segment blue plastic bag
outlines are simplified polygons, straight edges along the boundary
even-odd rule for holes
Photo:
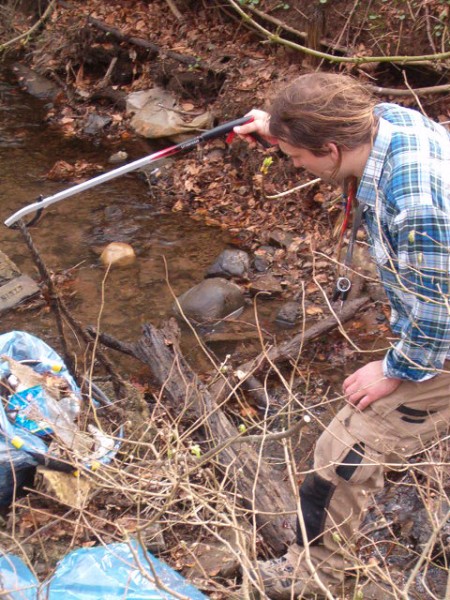
[[[117,543],[102,547],[84,548],[73,551],[60,562],[49,584],[49,600],[129,600],[167,600],[175,598],[171,591],[181,594],[190,600],[207,600],[206,596],[168,565],[158,559],[149,552],[145,553],[137,542],[133,541],[129,544]],[[155,582],[155,575],[160,579],[163,589]]]
[[[10,554],[6,555],[0,553],[0,585],[1,597],[5,597],[11,600],[37,600],[38,596],[38,582],[36,578],[30,570],[21,559],[14,555]]]
[[[82,548],[71,552],[58,563],[55,573],[48,582],[36,589],[37,581],[22,561],[11,555],[4,557],[4,563],[0,562],[0,582],[16,585],[23,590],[28,585],[27,596],[20,596],[17,587],[1,587],[2,592],[8,592],[13,600],[75,600],[175,600],[181,597],[187,600],[209,600],[206,596],[168,565],[158,559],[149,552],[145,553],[135,540],[129,543],[118,543],[90,548]],[[16,578],[10,576],[11,562],[15,565]]]
[[[36,361],[33,365],[33,369],[40,373],[51,371],[57,374],[65,379],[73,391],[79,392],[79,388],[70,374],[61,357],[49,346],[45,342],[29,333],[21,331],[13,331],[0,335],[0,355],[7,355],[17,361]],[[0,377],[5,376],[9,370],[7,363],[0,360]]]
[[[25,427],[10,422],[7,416],[3,402],[0,402],[0,506],[6,506],[10,504],[13,498],[15,489],[19,488],[32,476],[34,469],[39,462],[35,457],[47,454],[48,447],[43,440]],[[79,389],[60,356],[49,346],[37,337],[22,331],[14,331],[0,335],[0,355],[6,355],[17,361],[32,361],[34,370],[40,373],[51,371],[66,380],[69,386],[75,393],[79,393]],[[9,365],[0,359],[0,377],[5,377],[9,372]]]

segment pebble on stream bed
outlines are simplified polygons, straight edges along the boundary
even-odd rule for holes
[[[120,266],[127,266],[135,262],[136,258],[136,255],[133,248],[128,244],[121,242],[112,242],[105,247],[100,257],[102,262],[105,267]]]

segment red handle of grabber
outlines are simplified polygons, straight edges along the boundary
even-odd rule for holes
[[[254,141],[260,144],[263,148],[267,149],[273,146],[269,142],[256,132],[252,132],[251,134],[248,134]],[[236,134],[232,129],[228,135],[226,139],[226,143],[230,144],[233,140]],[[247,120],[243,124],[249,123],[255,120],[253,116],[249,116]]]

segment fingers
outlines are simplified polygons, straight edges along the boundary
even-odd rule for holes
[[[349,403],[361,410],[362,410],[378,398],[384,395],[383,382],[384,378],[381,361],[374,361],[365,365],[354,372],[345,379],[343,383],[343,392],[346,399]]]
[[[367,383],[362,383],[353,375],[352,375],[346,379],[343,384],[343,392],[346,400],[358,409],[362,410],[371,403],[370,393],[369,392]]]
[[[344,393],[346,400],[351,404],[355,406],[357,405],[359,401],[363,398],[367,396],[367,390],[359,389],[357,387],[353,388],[348,388]]]
[[[373,403],[392,394],[399,386],[402,380],[394,378],[387,378],[385,377],[370,381],[363,377],[356,377],[354,378],[349,378],[344,382],[343,387],[344,396],[349,403],[359,410],[363,410]]]
[[[354,404],[355,408],[362,411],[375,401],[369,396],[366,395],[362,397],[360,401]]]
[[[354,374],[345,379],[342,386],[343,392],[344,395],[349,402],[352,403],[358,399],[358,394],[360,387],[354,375]]]
[[[243,137],[249,141],[247,136],[251,135],[252,133],[256,133],[267,138],[271,137],[269,133],[269,115],[264,111],[254,109],[245,116],[253,117],[253,120],[243,125],[234,128],[235,133]],[[275,138],[271,138],[272,140]]]

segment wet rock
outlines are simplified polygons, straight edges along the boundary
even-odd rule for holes
[[[34,97],[44,100],[54,100],[61,90],[53,83],[28,67],[21,64],[17,64],[12,68],[22,88]]]
[[[426,565],[417,576],[415,582],[415,587],[419,593],[418,597],[422,600],[434,600],[437,598],[448,598],[448,568],[441,566],[426,563]]]
[[[6,283],[12,279],[21,275],[20,271],[13,261],[11,261],[7,255],[1,252],[0,253],[0,284]]]
[[[100,257],[102,262],[106,267],[113,266],[126,266],[132,264],[137,259],[133,248],[128,244],[121,242],[112,242],[104,249]]]
[[[275,296],[281,294],[283,290],[279,280],[273,276],[269,274],[265,274],[258,277],[253,281],[251,283],[249,287],[250,292],[255,295],[258,293],[264,296],[269,297]]]
[[[191,321],[195,323],[206,323],[220,320],[232,315],[238,314],[244,308],[244,296],[239,286],[223,278],[208,278],[193,287],[179,297],[178,300],[181,310],[175,304],[174,309],[179,316],[181,312]]]
[[[123,162],[127,160],[128,156],[127,152],[121,151],[119,151],[110,156],[109,160],[107,161],[111,164],[118,164]]]
[[[86,120],[86,124],[84,125],[83,132],[88,135],[95,135],[102,131],[105,127],[111,123],[111,117],[107,116],[100,115],[95,113],[90,113]]]
[[[376,583],[372,581],[368,581],[358,587],[357,593],[352,596],[355,598],[362,598],[365,600],[380,600],[383,598],[393,598],[393,588],[389,586],[382,583]]]
[[[268,270],[271,266],[273,262],[273,256],[275,252],[274,248],[270,246],[262,246],[255,251],[254,256],[254,266],[255,270],[262,273]]]
[[[142,542],[149,551],[155,554],[158,554],[167,550],[166,542],[165,540],[162,526],[158,523],[151,523],[153,524],[146,525],[141,532],[141,536]]]
[[[272,244],[285,249],[289,248],[294,239],[294,235],[288,232],[281,230],[274,230],[276,231],[270,232],[269,236],[268,241]]]
[[[446,500],[434,498],[426,508],[422,507],[417,510],[412,521],[410,532],[410,536],[415,542],[419,548],[424,548],[429,542],[434,530],[435,524],[430,521],[430,514],[432,514],[436,522],[443,522],[445,518],[449,513],[450,509],[450,505]],[[450,556],[450,521],[448,520],[442,527],[439,532],[439,540],[435,549],[439,552],[439,547],[448,556]]]
[[[0,252],[0,314],[16,306],[25,300],[39,293],[40,289],[34,280],[27,276],[22,274],[16,265],[2,252]]]
[[[93,228],[90,239],[92,244],[98,244],[103,246],[104,244],[118,242],[129,243],[133,241],[139,229],[139,225],[132,224],[125,221],[120,222],[116,215],[117,213],[113,213],[114,217],[109,217],[109,224],[96,227]]]
[[[266,257],[259,255],[260,256],[255,256],[254,261],[254,267],[256,271],[261,273],[265,272],[269,269],[271,265],[271,261],[269,261]]]
[[[284,304],[279,310],[276,316],[276,321],[281,324],[289,326],[295,325],[298,321],[300,317],[301,313],[301,306],[299,302],[291,301]]]
[[[149,90],[132,93],[127,98],[126,105],[128,114],[134,113],[130,124],[137,133],[145,137],[154,139],[165,137],[172,137],[187,134],[191,137],[196,130],[208,128],[212,125],[212,115],[208,111],[193,118],[190,122],[186,121],[186,117],[178,107],[175,98],[169,93],[161,88],[156,87]]]
[[[209,277],[236,277],[243,278],[247,277],[250,265],[249,255],[244,250],[230,249],[225,249],[219,256],[214,263],[207,269],[206,276]]]

